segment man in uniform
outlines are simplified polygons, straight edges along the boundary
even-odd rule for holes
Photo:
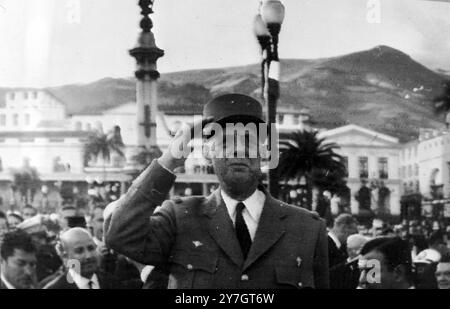
[[[261,186],[261,153],[253,157],[249,155],[250,133],[243,139],[236,138],[235,133],[228,134],[235,137],[233,145],[245,148],[246,155],[241,156],[227,144],[225,148],[226,156],[215,155],[213,149],[205,150],[206,156],[211,161],[221,186],[208,197],[194,196],[164,201],[176,178],[172,170],[184,164],[184,159],[179,156],[180,145],[186,145],[192,138],[191,128],[193,132],[210,120],[226,129],[226,124],[264,124],[261,104],[249,96],[238,94],[225,94],[214,99],[204,106],[203,123],[197,123],[188,129],[179,129],[168,148],[159,159],[153,161],[150,165],[133,183],[126,195],[114,203],[115,208],[111,216],[106,218],[105,229],[106,244],[113,249],[138,262],[169,270],[168,288],[250,288],[329,288],[327,237],[324,221],[307,210],[289,205],[274,198]],[[216,134],[213,138],[220,145],[224,137]]]

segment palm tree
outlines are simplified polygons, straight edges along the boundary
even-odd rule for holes
[[[132,157],[132,161],[134,161],[140,166],[144,169],[155,159],[160,157],[162,154],[161,150],[156,146],[151,146],[150,149],[143,147],[140,148],[138,153]]]
[[[84,161],[84,165],[87,166],[89,162],[92,158],[96,158],[101,157],[103,161],[103,168],[104,178],[106,178],[106,163],[110,161],[112,152],[117,154],[124,159],[125,156],[123,150],[125,146],[122,139],[119,126],[115,126],[112,131],[106,134],[99,130],[95,130],[91,131],[84,146],[83,153]]]
[[[447,114],[446,118],[446,122],[447,128],[448,130],[450,124],[450,120],[448,115],[450,114],[450,80],[446,80],[448,81],[443,82],[443,86],[442,93],[434,98],[433,100],[434,106],[434,110],[436,114],[444,113]]]
[[[306,186],[308,193],[307,200],[307,204],[310,208],[312,197],[312,189],[316,188],[321,192],[327,190],[333,193],[338,193],[345,185],[345,179],[347,175],[346,169],[341,156],[333,151],[339,147],[334,143],[325,143],[325,139],[317,137],[318,132],[302,131],[297,131],[289,134],[280,141],[280,158],[278,168],[280,179],[286,182],[293,180],[299,184],[302,179],[306,180]]]

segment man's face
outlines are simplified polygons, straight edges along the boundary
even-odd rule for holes
[[[440,289],[450,289],[450,262],[445,262],[447,263],[439,263],[437,267],[435,275],[437,280],[439,290]]]
[[[18,218],[14,216],[11,215],[7,217],[9,228],[12,230],[16,229],[16,226],[20,224],[22,221]]]
[[[5,218],[0,218],[0,245],[3,241],[3,238],[6,233],[8,232],[8,228],[7,221]]]
[[[88,234],[80,233],[65,242],[66,246],[65,247],[67,255],[66,258],[67,259],[66,264],[70,260],[74,259],[79,261],[80,265],[80,272],[82,276],[89,279],[97,270],[99,266],[99,258],[94,241]]]
[[[215,172],[221,184],[225,184],[225,187],[229,189],[230,193],[238,193],[238,194],[244,190],[255,187],[258,183],[261,176],[261,159],[259,153],[252,153],[256,148],[258,144],[257,139],[253,134],[239,135],[234,135],[227,134],[223,139],[221,144],[219,140],[215,145],[218,149],[224,149],[223,159],[217,156],[213,156],[212,161]],[[234,142],[229,143],[230,140]]]
[[[359,233],[358,232],[358,228],[356,224],[353,224],[349,225],[342,225],[339,229],[337,237],[338,237],[340,242],[342,243],[346,243],[347,238],[351,235]]]
[[[92,218],[92,222],[91,224],[93,229],[93,233],[95,237],[99,240],[102,240],[103,238],[103,225],[104,221],[103,216],[103,209],[99,208],[95,208],[94,213]]]
[[[1,262],[1,267],[2,273],[10,284],[11,284],[17,289],[26,289],[35,288],[37,284],[36,269],[36,264],[37,262],[35,253],[26,252],[20,249],[15,249],[14,254]]]
[[[37,214],[37,211],[35,209],[31,208],[28,208],[28,207],[23,210],[23,216],[25,220],[33,217]]]
[[[76,216],[76,210],[74,209],[65,209],[67,210],[62,210],[60,216],[60,222],[61,230],[63,231],[68,229],[69,228],[67,218]]]
[[[360,269],[361,273],[360,278],[360,287],[364,289],[395,289],[397,276],[394,271],[389,269],[386,263],[384,255],[378,251],[374,250],[364,255],[359,262]]]

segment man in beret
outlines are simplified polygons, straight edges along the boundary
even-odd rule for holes
[[[265,132],[248,130],[241,136],[225,128],[235,125],[264,124],[262,108],[259,102],[249,96],[238,94],[225,94],[214,99],[204,106],[203,121],[194,123],[189,129],[179,129],[166,151],[145,170],[133,183],[126,195],[114,203],[115,209],[105,222],[106,245],[140,263],[166,269],[168,273],[168,288],[211,288],[224,289],[235,288],[244,289],[273,288],[329,288],[328,260],[326,227],[324,221],[314,214],[304,209],[288,205],[272,197],[262,186],[261,159],[263,155],[259,148],[256,155],[252,155],[256,135],[256,146],[261,144]],[[205,129],[212,127],[216,134],[204,143],[204,155],[211,161],[221,186],[209,196],[193,196],[164,201],[176,178],[172,170],[184,164],[185,156],[180,156],[180,145],[187,145],[196,129],[213,120]]]

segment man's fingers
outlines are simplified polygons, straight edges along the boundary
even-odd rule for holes
[[[214,118],[213,117],[209,117],[205,118],[202,117],[202,119],[196,121],[191,124],[191,130],[190,132],[192,137],[194,137],[195,132],[202,132],[204,127],[208,124],[212,122],[213,122]]]
[[[182,124],[176,132],[173,137],[175,139],[180,137],[184,135],[186,140],[187,137],[190,140],[198,136],[195,136],[195,133],[200,133],[200,136],[201,135],[205,126],[210,123],[213,122],[214,118],[213,117],[209,117],[205,118],[202,117],[202,119],[197,120],[194,122],[189,124],[187,123],[182,123]]]

